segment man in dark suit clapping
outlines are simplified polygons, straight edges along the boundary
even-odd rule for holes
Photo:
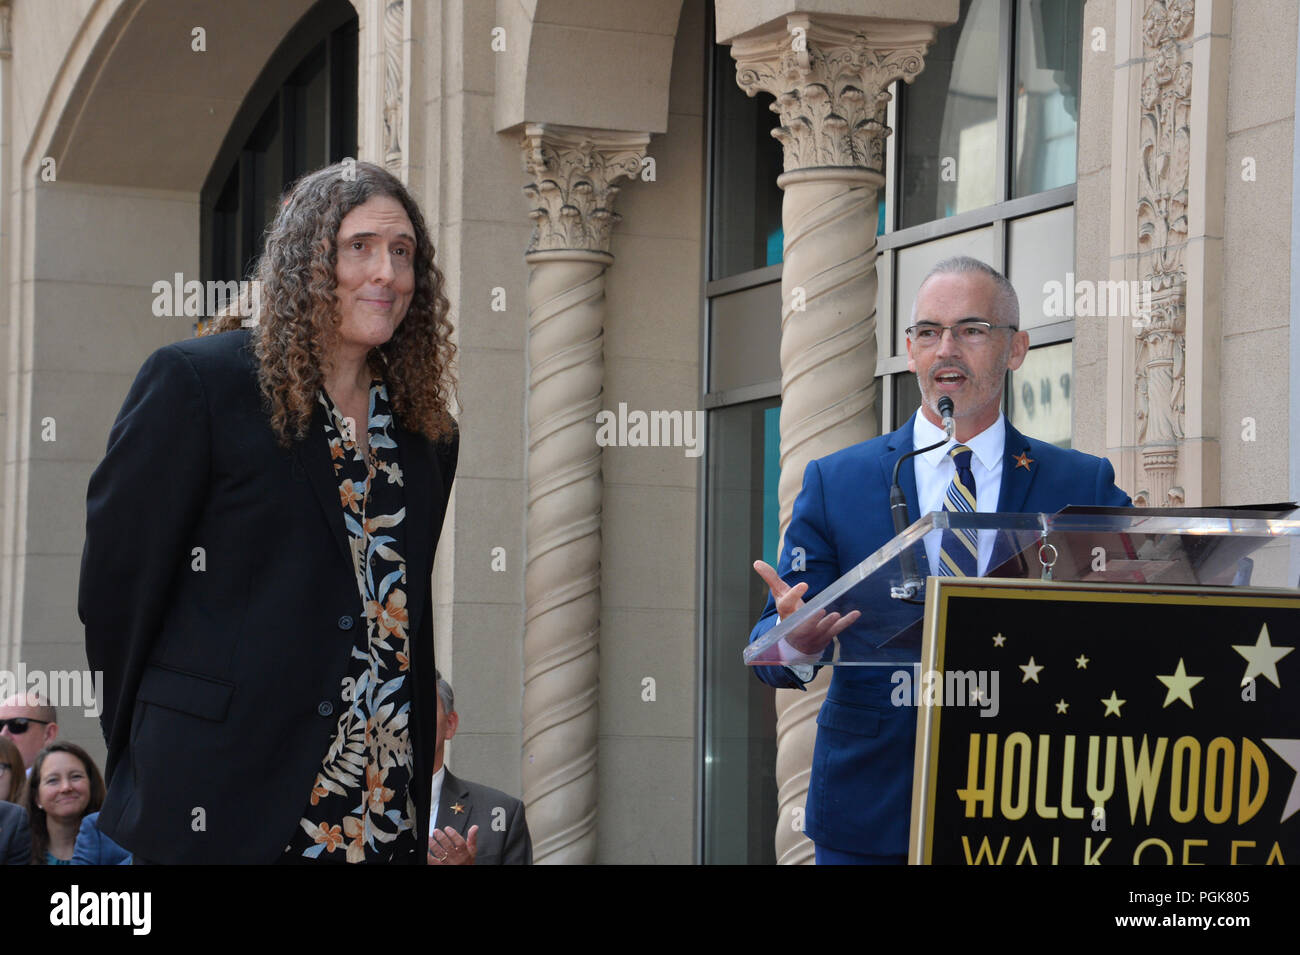
[[[430,822],[432,835],[429,841],[429,863],[440,865],[487,864],[532,865],[532,847],[522,802],[496,789],[460,779],[447,770],[443,759],[445,742],[454,736],[459,726],[452,687],[439,673],[437,738],[433,786],[436,817]]]

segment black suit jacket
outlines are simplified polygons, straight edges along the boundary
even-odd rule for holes
[[[91,668],[104,671],[103,729],[108,745],[108,791],[98,826],[133,853],[164,863],[268,863],[278,858],[298,823],[336,726],[349,649],[364,630],[365,616],[348,548],[340,497],[323,431],[325,410],[317,405],[307,438],[279,448],[262,403],[247,329],[166,345],[145,360],[111,431],[106,456],[90,478],[78,605]],[[434,444],[394,424],[404,482],[413,695],[414,795],[420,850],[411,861],[425,862],[436,717],[430,577],[432,562],[456,465],[458,437]]]
[[[0,801],[0,865],[26,865],[30,862],[31,846],[30,823],[27,811],[21,806],[5,801]]]
[[[478,825],[476,865],[532,865],[532,847],[522,802],[496,789],[459,779],[448,768],[442,784],[436,825],[440,829],[450,826],[464,837],[471,826]],[[458,805],[462,812],[454,811]]]

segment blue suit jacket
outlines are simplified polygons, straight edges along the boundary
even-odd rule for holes
[[[89,814],[82,820],[76,840],[72,865],[130,865],[132,858],[131,853],[117,844],[109,837],[100,831],[98,826],[99,812]]]
[[[907,853],[916,724],[914,708],[892,706],[889,667],[836,667],[820,713],[805,818],[805,833],[817,843],[830,848],[872,855],[899,855]],[[790,586],[807,581],[812,598],[895,536],[888,502],[893,469],[899,457],[913,449],[913,418],[895,432],[853,446],[809,463],[785,538],[777,572]],[[1024,437],[1007,422],[998,510],[1002,512],[1054,512],[1068,505],[1128,506],[1130,498],[1114,484],[1114,471],[1107,460]],[[884,617],[919,620],[922,608],[891,600],[884,586],[871,600]],[[803,684],[784,666],[755,667],[759,679],[772,686],[802,688]],[[913,461],[908,459],[898,475],[913,521],[919,516]],[[751,643],[778,622],[771,596],[750,637]],[[805,570],[792,572],[791,551],[803,547]],[[1016,466],[1013,459],[1025,452],[1033,462],[1028,469]]]

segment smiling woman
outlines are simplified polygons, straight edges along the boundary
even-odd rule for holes
[[[106,672],[102,725],[109,743],[109,786],[99,828],[143,862],[425,862],[436,713],[430,574],[457,460],[458,432],[449,412],[453,347],[443,287],[422,213],[401,182],[377,166],[348,160],[307,175],[291,189],[270,229],[255,275],[262,295],[251,329],[234,313],[217,320],[206,337],[161,348],[144,363],[113,428],[106,457],[91,478],[79,605],[92,667]],[[166,492],[149,491],[165,472]]]
[[[81,747],[68,742],[56,741],[40,751],[35,758],[25,796],[25,804],[31,823],[31,863],[38,865],[71,864],[78,831],[82,820],[87,814],[98,811],[105,798],[105,783],[92,758]]]

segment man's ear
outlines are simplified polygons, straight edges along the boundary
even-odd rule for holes
[[[459,717],[457,712],[453,711],[452,713],[446,714],[445,721],[445,730],[444,741],[449,741],[454,737],[457,731],[459,723]]]
[[[47,745],[55,740],[58,735],[58,727],[57,723],[50,723],[46,728],[45,744]]]
[[[1016,331],[1011,338],[1010,351],[1007,363],[1007,369],[1013,371],[1019,369],[1026,357],[1029,346],[1029,337],[1026,331]]]

